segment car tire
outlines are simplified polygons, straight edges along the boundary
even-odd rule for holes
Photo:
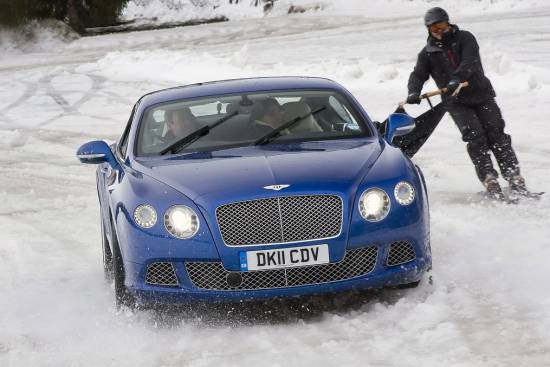
[[[136,305],[135,299],[129,292],[124,284],[125,278],[125,272],[124,265],[118,242],[114,224],[112,230],[113,249],[112,258],[112,264],[114,285],[115,297],[115,305],[117,309],[124,307],[134,309]]]
[[[109,240],[107,236],[103,219],[100,219],[101,223],[102,248],[103,262],[104,276],[107,282],[111,283],[114,279],[113,272],[113,259],[112,252],[110,247]]]

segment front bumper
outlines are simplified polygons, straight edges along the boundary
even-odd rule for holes
[[[423,191],[419,191],[417,202],[408,206],[394,205],[392,216],[381,222],[371,223],[362,219],[355,204],[343,205],[353,209],[354,215],[344,214],[344,218],[351,218],[349,224],[345,219],[341,235],[336,238],[279,245],[283,248],[322,244],[328,244],[331,263],[290,269],[306,269],[303,273],[313,273],[312,279],[294,281],[273,271],[274,283],[269,283],[262,279],[251,287],[245,280],[244,285],[232,286],[227,275],[238,273],[244,278],[261,278],[272,270],[240,273],[239,257],[241,251],[263,250],[272,246],[229,247],[216,243],[207,232],[212,232],[212,224],[205,226],[205,234],[187,241],[176,240],[166,236],[154,236],[135,227],[129,218],[122,216],[118,223],[119,242],[125,267],[125,286],[142,303],[183,303],[197,301],[224,301],[261,300],[274,298],[333,293],[354,290],[382,288],[416,282],[431,268],[431,253],[429,239],[429,219],[426,199]],[[370,267],[362,268],[360,272],[343,269],[336,264],[346,261],[349,253],[363,248],[375,248],[375,254]],[[409,243],[414,256],[399,262],[388,263],[392,246],[399,242]],[[156,263],[162,263],[161,269],[168,269],[172,274],[167,275],[176,282],[163,283],[148,281],[148,269]],[[213,264],[214,273],[203,272],[203,282],[195,280],[189,266],[191,264]],[[335,267],[339,276],[319,276],[314,273],[322,267]],[[212,284],[208,281],[211,276],[218,280]]]
[[[226,271],[223,275],[212,273],[204,275],[219,280],[213,283],[201,282],[189,270],[189,264],[198,264],[180,259],[162,260],[164,264],[170,264],[177,279],[177,285],[165,286],[147,283],[147,271],[154,262],[147,264],[125,263],[128,290],[142,303],[187,303],[199,301],[223,301],[228,302],[250,300],[259,300],[320,294],[336,293],[353,290],[374,289],[412,283],[420,280],[425,272],[431,268],[431,256],[427,239],[421,243],[407,241],[414,250],[414,258],[404,258],[405,262],[399,263],[392,254],[392,246],[400,240],[383,245],[372,245],[367,247],[354,249],[351,251],[362,251],[366,249],[375,249],[370,252],[372,266],[358,270],[357,263],[345,264],[346,258],[339,263],[295,268],[289,268],[295,270],[309,270],[302,282],[296,282],[292,285],[276,283],[274,271],[248,272],[243,273]],[[258,281],[241,284],[240,288],[228,285],[224,274],[235,274],[250,275],[250,273],[260,274],[270,283],[262,283]],[[328,266],[327,271],[334,275],[332,279],[326,276],[319,278],[314,278],[312,270],[318,270]],[[215,262],[205,262],[202,264],[220,264]],[[387,264],[392,257],[392,265]],[[279,274],[284,270],[276,270]],[[250,284],[256,288],[251,290]]]

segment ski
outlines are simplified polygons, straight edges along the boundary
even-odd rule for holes
[[[521,192],[511,192],[506,196],[517,198],[518,200],[525,199],[534,199],[539,200],[544,193],[545,195],[545,192],[538,192],[525,191]]]
[[[491,195],[485,191],[481,191],[476,194],[483,201],[510,204],[517,204],[524,199],[528,199],[539,200],[540,198],[546,192],[533,192],[529,191],[525,192],[511,192],[505,189],[502,196],[497,196]]]
[[[501,196],[492,195],[490,194],[486,191],[480,191],[477,195],[482,201],[500,203],[509,204],[514,205],[512,204],[517,204],[519,203],[519,199],[514,197],[511,197],[503,193],[503,195]]]

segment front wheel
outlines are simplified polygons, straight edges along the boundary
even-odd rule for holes
[[[113,258],[111,250],[107,236],[103,220],[104,219],[100,218],[101,224],[100,223],[101,230],[102,244],[103,264],[104,276],[107,282],[112,282],[114,278],[113,273]]]
[[[114,226],[112,228],[113,251],[112,256],[112,271],[114,283],[115,297],[115,304],[117,308],[126,307],[135,308],[136,304],[135,299],[128,291],[124,283],[125,277],[125,272],[124,265],[117,238]]]

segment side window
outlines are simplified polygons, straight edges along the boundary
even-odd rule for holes
[[[302,97],[298,96],[300,97],[275,97],[275,98],[280,105],[283,105],[290,102],[296,102],[302,100]]]
[[[352,118],[347,110],[334,96],[330,96],[329,99],[329,104],[342,120],[348,123],[350,123],[354,122],[353,118]]]
[[[225,111],[227,109],[223,108],[228,104],[226,103],[225,105],[218,101],[213,102],[191,106],[189,107],[191,112],[195,117],[210,116],[217,115]]]
[[[157,109],[153,114],[153,118],[156,123],[159,123],[166,122],[166,111],[162,109]]]
[[[357,131],[361,131],[357,121],[349,110],[346,104],[341,103],[339,99],[333,96],[329,96],[329,104],[333,111],[337,114],[339,118],[343,123],[338,129],[342,129],[343,132],[350,131],[352,132]]]
[[[118,152],[122,160],[125,156],[127,151],[128,144],[128,140],[130,129],[132,122],[135,110],[137,105],[135,105],[132,110],[130,117],[119,141],[118,148]]]

